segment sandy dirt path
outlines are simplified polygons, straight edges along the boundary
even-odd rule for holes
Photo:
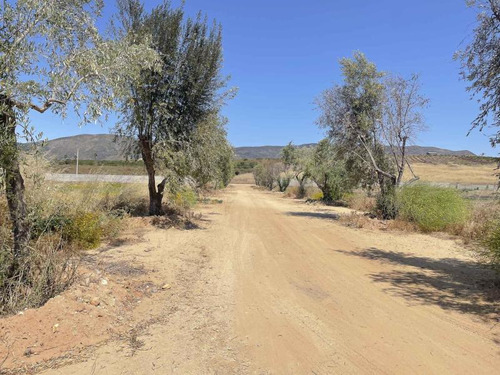
[[[87,361],[43,372],[47,374],[390,374],[497,374],[500,367],[500,341],[499,306],[487,279],[491,274],[480,269],[453,240],[422,235],[346,228],[334,220],[335,209],[309,205],[244,185],[233,185],[224,193],[223,204],[203,208],[206,228],[192,231],[153,231],[146,237],[156,250],[144,256],[144,262],[153,264],[160,275],[167,272],[173,286],[171,294],[143,304],[141,314],[157,318],[134,339],[142,344],[133,352],[118,341],[112,341],[97,349]],[[173,271],[168,264],[172,262],[177,266]]]

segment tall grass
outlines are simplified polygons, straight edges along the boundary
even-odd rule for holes
[[[415,223],[423,232],[442,231],[452,226],[465,223],[469,215],[469,208],[465,199],[461,196],[459,192],[453,189],[438,187],[422,184],[403,187],[399,192],[397,201],[400,217],[405,220]]]

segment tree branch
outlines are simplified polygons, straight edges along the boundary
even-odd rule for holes
[[[28,107],[40,113],[43,113],[47,111],[53,104],[57,104],[66,105],[66,101],[63,101],[55,99],[48,99],[41,107],[36,105],[32,103],[29,103]]]
[[[396,178],[397,177],[380,169],[377,164],[373,155],[360,134],[358,134],[358,137],[367,152],[373,166],[376,172],[388,178],[395,180]]]
[[[65,100],[60,100],[55,98],[51,98],[45,101],[45,103],[41,106],[37,105],[33,103],[24,103],[10,98],[10,102],[16,107],[20,109],[32,109],[40,113],[44,113],[49,109],[55,104],[66,105],[68,101],[72,98],[78,88],[83,81],[93,75],[91,74],[82,77],[77,80],[67,95]]]

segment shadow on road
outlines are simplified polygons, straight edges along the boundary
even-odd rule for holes
[[[371,248],[360,251],[352,252],[337,250],[343,254],[401,266],[409,266],[413,269],[397,269],[387,272],[373,273],[369,275],[374,282],[389,284],[385,291],[393,295],[405,298],[411,303],[428,304],[434,304],[446,310],[453,310],[463,313],[475,314],[485,320],[493,320],[500,321],[500,290],[498,276],[492,271],[473,261],[467,261],[450,258],[436,259],[411,255],[399,252],[386,251],[375,248]]]
[[[320,218],[323,219],[337,220],[339,219],[339,215],[332,213],[311,212],[287,212],[287,215],[291,216],[304,217]]]

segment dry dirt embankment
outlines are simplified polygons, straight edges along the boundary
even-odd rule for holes
[[[147,228],[139,242],[109,249],[101,254],[108,261],[125,260],[154,271],[140,277],[145,281],[149,280],[157,292],[141,297],[126,316],[131,329],[115,328],[121,334],[88,351],[82,350],[84,361],[44,372],[48,374],[247,374],[496,374],[500,365],[500,332],[498,295],[491,286],[491,274],[479,268],[453,240],[415,234],[350,229],[336,222],[335,209],[308,206],[301,202],[281,198],[279,194],[260,191],[248,185],[232,185],[224,194],[224,204],[201,207],[204,214],[200,229],[184,231]],[[172,289],[160,290],[163,282],[168,282]],[[58,335],[65,326],[61,318],[59,330],[51,334]],[[99,328],[99,317],[90,322]],[[23,316],[8,319],[23,321]],[[105,321],[111,327],[116,321]],[[61,299],[71,295],[70,290]]]

